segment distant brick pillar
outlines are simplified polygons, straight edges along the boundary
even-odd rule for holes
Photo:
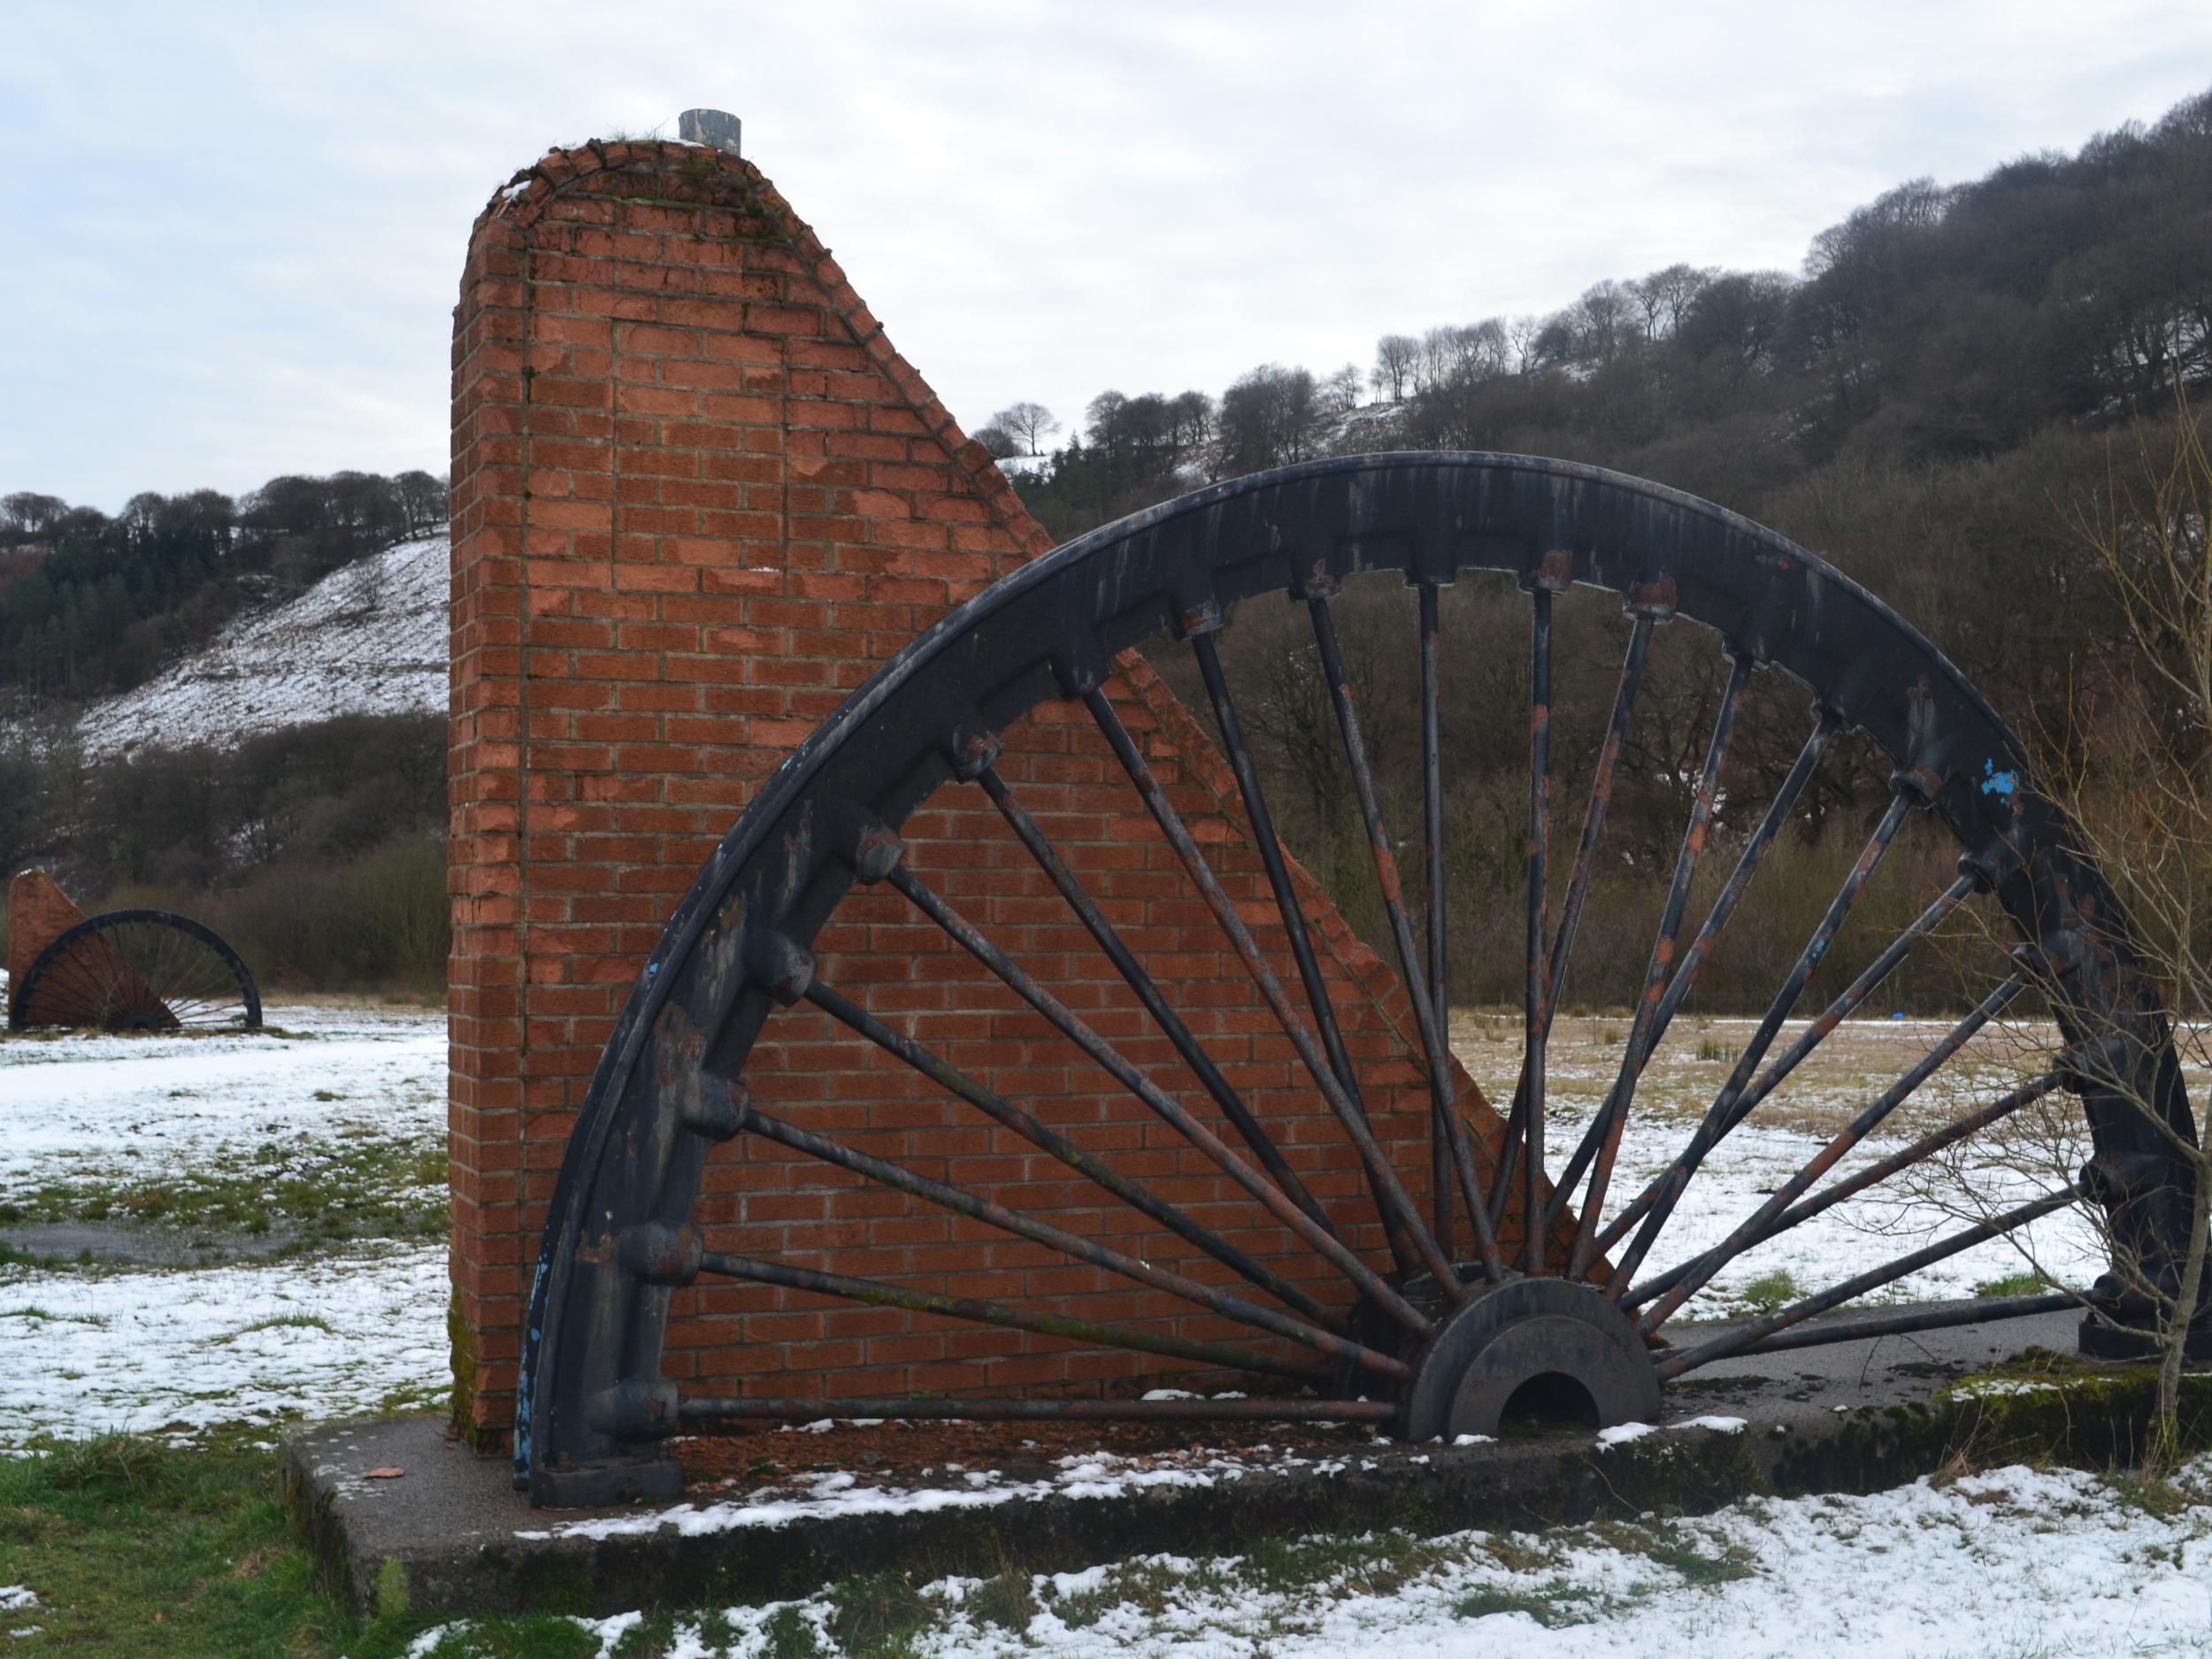
[[[32,870],[17,874],[10,882],[7,964],[11,994],[23,984],[24,976],[41,951],[62,933],[85,918],[46,871]]]
[[[498,192],[472,231],[454,334],[450,988],[454,1323],[458,1419],[488,1449],[507,1432],[528,1270],[566,1135],[612,1022],[665,916],[758,783],[867,674],[947,610],[1050,545],[980,446],[967,441],[812,234],[751,164],[697,146],[618,142],[553,152]],[[1381,1251],[1354,1164],[1240,972],[1079,708],[1049,704],[1009,740],[1003,767],[1232,1071],[1281,1123],[1289,1154],[1365,1251]],[[1097,1075],[1043,1049],[1051,1034],[897,902],[870,895],[818,941],[826,975],[887,1007],[987,1014],[950,1056],[1062,1123],[1088,1122],[1194,1202],[1228,1196]],[[1022,1357],[1019,1333],[915,1332],[878,1309],[775,1317],[744,1286],[679,1296],[668,1340],[672,1376],[780,1374],[779,1391],[833,1394],[996,1382],[1098,1377],[1096,1365]],[[765,1247],[804,1256],[839,1247],[846,1271],[922,1274],[1001,1259],[962,1222],[887,1217],[747,1139],[710,1172],[703,1220],[766,1233]],[[878,1144],[940,1172],[986,1149],[980,1130],[916,1127],[946,1114],[917,1079],[799,1011],[757,1050],[750,1071],[764,1102],[835,1100]],[[1427,1116],[1404,992],[1308,880],[1306,895],[1376,1124],[1417,1195],[1425,1191]],[[999,818],[973,795],[929,803],[906,826],[916,864],[1021,949],[1087,949]],[[1284,974],[1295,984],[1224,763],[1153,675],[1131,658],[1114,694]],[[1101,963],[1086,1012],[1147,1065],[1174,1061]],[[1025,1188],[1018,1202],[1084,1231],[1111,1227],[1093,1194],[1053,1183]]]

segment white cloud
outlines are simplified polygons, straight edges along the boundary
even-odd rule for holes
[[[907,353],[971,425],[1013,397],[1037,396],[1068,416],[1102,388],[1217,388],[1257,361],[1364,362],[1377,333],[1563,303],[1591,281],[1673,261],[1794,266],[1810,234],[1902,177],[1969,178],[2012,156],[2159,111],[2212,80],[2212,10],[2195,4],[1707,4],[1696,10],[1608,4],[1264,5],[585,4],[65,5],[15,6],[0,59],[0,201],[9,395],[0,401],[0,488],[38,488],[111,507],[137,488],[248,487],[279,471],[436,465],[443,453],[449,319],[468,225],[494,186],[553,142],[663,127],[694,103],[744,117],[747,149],[828,240]]]

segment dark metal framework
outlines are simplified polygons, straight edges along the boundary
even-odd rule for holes
[[[1207,488],[1078,539],[1007,578],[923,634],[834,713],[763,788],[675,911],[606,1049],[562,1164],[530,1302],[517,1425],[517,1468],[537,1502],[579,1502],[669,1489],[664,1439],[736,1421],[821,1414],[825,1402],[691,1394],[658,1371],[670,1290],[707,1275],[1282,1378],[1281,1398],[1223,1400],[878,1399],[837,1402],[853,1415],[985,1419],[1182,1417],[1379,1420],[1419,1433],[1473,1421],[1515,1380],[1551,1364],[1627,1410],[1663,1380],[1732,1355],[2081,1306],[2065,1293],[1822,1325],[1828,1310],[2074,1201],[2057,1192],[1693,1347],[1659,1342],[1668,1317],[1737,1256],[2062,1087],[2080,1095],[2098,1153],[2086,1177],[2137,1261],[2171,1262],[2186,1180],[2136,1101],[2193,1134],[2165,1018],[2117,927],[2111,896],[2022,779],[2022,748],[1978,694],[1913,628],[1851,580],[1778,535],[1694,497],[1582,465],[1503,455],[1399,454],[1317,462]],[[1360,1160],[1393,1259],[1363,1262],[997,770],[997,732],[1056,698],[1085,705]],[[1432,1101],[1431,1209],[1424,1215],[1375,1137],[1215,641],[1238,602],[1286,594],[1306,608],[1369,841]],[[856,883],[895,889],[1340,1275],[1348,1306],[1334,1308],[816,977],[810,945]],[[1445,836],[1440,588],[1471,572],[1514,579],[1529,595],[1531,697],[1523,1058],[1496,1163],[1470,1135],[1447,1046]],[[943,1294],[713,1250],[687,1220],[711,1148],[751,1134],[1207,1310],[1270,1341],[1263,1349],[1073,1319],[1046,1307]],[[1615,1082],[1572,1148],[1550,1144],[1545,1059],[1655,631],[1679,617],[1716,634],[1730,670]],[[742,1080],[749,1056],[776,1009],[804,1001],[1233,1271],[1244,1286],[1223,1290],[861,1151],[754,1105]],[[1662,1177],[1608,1213],[1640,1078],[1831,745],[1855,730],[1893,766],[1888,806],[1687,1145]],[[1644,1264],[1703,1161],[1956,907],[1991,894],[2024,940],[2009,978],[1718,1246],[1655,1272]],[[904,864],[897,830],[920,802],[953,782],[991,800],[1202,1087],[1226,1134],[1159,1085]],[[1168,636],[1192,650],[1290,945],[1294,989],[1264,956],[1103,690],[1116,651]],[[1392,573],[1418,590],[1425,914],[1408,905],[1332,611],[1344,580]],[[1632,625],[1558,911],[1553,913],[1550,713],[1554,599],[1572,584],[1619,593]],[[2049,1002],[2065,1045],[2047,1074],[1824,1189],[1815,1185],[1985,1025],[2031,986]],[[1963,850],[1958,879],[1784,1050],[1771,1053],[1821,957],[1907,821],[1919,813],[1946,825]],[[1701,926],[1682,943],[1730,753],[1754,672],[1772,667],[1810,691],[1809,735]],[[1563,1253],[1537,1225],[1510,1260],[1498,1240],[1509,1195],[1572,1234]]]
[[[97,914],[75,924],[51,940],[26,970],[20,985],[11,987],[9,1021],[12,1029],[58,1026],[150,1033],[218,1033],[260,1029],[263,1016],[257,984],[244,963],[220,935],[192,918],[157,910],[132,909]]]

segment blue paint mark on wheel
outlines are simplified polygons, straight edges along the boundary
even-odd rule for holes
[[[1995,771],[1993,759],[1985,759],[1984,779],[1979,788],[1983,794],[1998,795],[2006,801],[2008,805],[2013,803],[2017,788],[2017,773],[2009,770],[2001,772]]]

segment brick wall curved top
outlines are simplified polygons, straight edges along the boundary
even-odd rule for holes
[[[454,327],[451,747],[451,1135],[457,1419],[482,1444],[507,1427],[526,1277],[568,1127],[616,1013],[673,901],[781,757],[875,668],[943,612],[1051,541],[891,342],[823,244],[752,164],[703,146],[614,142],[553,151],[495,193],[472,230]],[[1134,797],[1113,792],[1095,733],[1048,707],[1010,739],[1004,770],[1125,925],[1187,977],[1179,986],[1292,1117],[1314,1108],[1232,986],[1146,833]],[[965,1339],[823,1317],[776,1322],[741,1296],[680,1302],[670,1364],[694,1376],[776,1369],[787,1391],[961,1386],[962,1366],[1076,1382],[1101,1374],[1020,1349],[1018,1333]],[[868,955],[871,932],[909,921],[869,898],[818,942],[822,957],[884,1007],[952,1009],[987,1034],[973,1064],[1106,1125],[1130,1109],[1092,1080],[1037,1069],[1045,1032],[941,940],[905,936],[894,962]],[[1112,694],[1255,915],[1264,902],[1228,768],[1194,721],[1133,654]],[[1380,1064],[1378,1133],[1426,1133],[1405,992],[1301,871],[1297,876],[1353,1041]],[[918,860],[935,859],[956,901],[998,907],[1031,931],[1008,948],[1069,950],[1052,896],[986,807],[950,798],[932,801],[908,827]],[[968,1129],[918,1130],[910,1086],[819,1032],[795,1024],[755,1059],[772,1096],[839,1098],[909,1158],[989,1151]],[[787,1249],[853,1233],[839,1196],[787,1167],[739,1158],[714,1173],[706,1210],[731,1225],[775,1225]],[[953,1228],[906,1234],[879,1271],[925,1274],[986,1248]],[[1317,1183],[1352,1194],[1356,1177],[1318,1129],[1292,1133]],[[1097,1019],[1136,1018],[1117,983],[1096,990]]]
[[[557,149],[532,166],[523,168],[491,196],[472,228],[470,268],[489,234],[526,239],[556,198],[588,187],[593,180],[639,165],[676,167],[776,232],[788,245],[850,336],[902,395],[926,432],[939,442],[981,502],[1032,557],[1049,549],[1053,539],[1024,507],[987,449],[966,436],[916,368],[896,351],[882,325],[851,285],[828,249],[752,162],[712,147],[673,142],[593,141],[573,150]]]

